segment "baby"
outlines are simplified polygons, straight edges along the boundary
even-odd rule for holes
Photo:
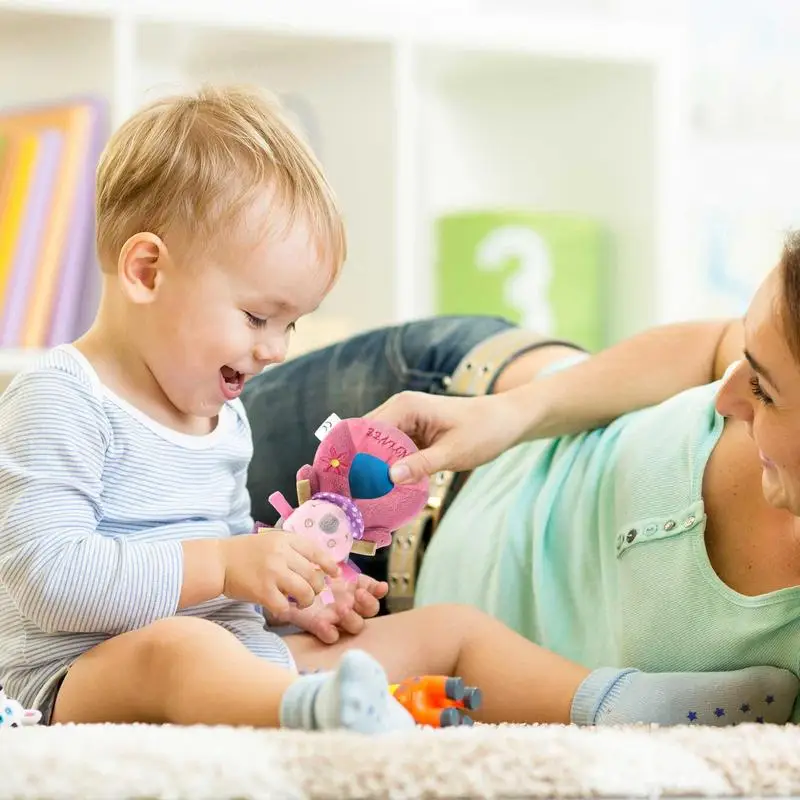
[[[346,254],[341,213],[318,164],[270,99],[247,89],[207,89],[197,95],[162,99],[141,110],[114,132],[97,172],[96,236],[103,284],[99,309],[91,329],[76,342],[53,349],[15,380],[0,399],[0,676],[8,695],[41,713],[45,722],[128,722],[229,724],[310,729],[343,728],[368,733],[410,728],[414,720],[389,693],[388,683],[419,673],[458,674],[484,691],[483,720],[578,722],[647,720],[646,695],[675,698],[658,678],[626,670],[590,671],[540,649],[489,617],[469,608],[434,606],[371,621],[387,586],[362,576],[355,585],[339,580],[331,557],[291,531],[254,534],[246,481],[252,446],[250,428],[239,397],[247,378],[284,359],[294,323],[317,308],[336,281]],[[769,668],[749,675],[750,687],[763,683],[778,699],[770,711],[787,717],[796,693],[796,683]],[[683,685],[676,702],[711,707],[732,684],[712,675]],[[290,622],[310,632],[281,638],[265,622],[263,608],[271,622]],[[336,602],[319,607],[326,575],[334,580]]]

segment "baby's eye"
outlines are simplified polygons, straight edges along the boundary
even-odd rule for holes
[[[296,324],[297,323],[293,322],[288,325],[286,329],[287,333],[295,332],[296,330]]]
[[[268,320],[264,318],[258,317],[250,313],[251,312],[243,311],[246,317],[249,324],[254,328],[262,328],[267,325]]]

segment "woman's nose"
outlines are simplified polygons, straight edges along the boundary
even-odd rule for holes
[[[752,420],[754,411],[753,406],[755,399],[750,390],[748,373],[749,367],[743,360],[730,365],[724,376],[717,394],[715,406],[718,413],[723,416],[748,422]]]

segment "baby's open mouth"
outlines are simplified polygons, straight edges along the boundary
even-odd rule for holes
[[[228,399],[233,399],[239,396],[243,388],[245,381],[245,375],[226,365],[220,369],[220,380],[223,394]]]

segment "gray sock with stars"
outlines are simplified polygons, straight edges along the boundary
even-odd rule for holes
[[[637,670],[597,669],[584,680],[573,699],[570,721],[579,725],[604,725],[638,723],[654,723],[665,725],[697,724],[715,726],[725,726],[747,722],[784,724],[790,719],[800,686],[797,677],[789,671],[769,666],[760,666],[730,672],[668,673],[645,673]]]
[[[387,676],[380,664],[362,650],[352,650],[345,653],[335,671],[302,675],[285,691],[280,708],[281,727],[310,730],[343,728],[363,733],[375,733],[414,728],[416,722],[389,692]]]

